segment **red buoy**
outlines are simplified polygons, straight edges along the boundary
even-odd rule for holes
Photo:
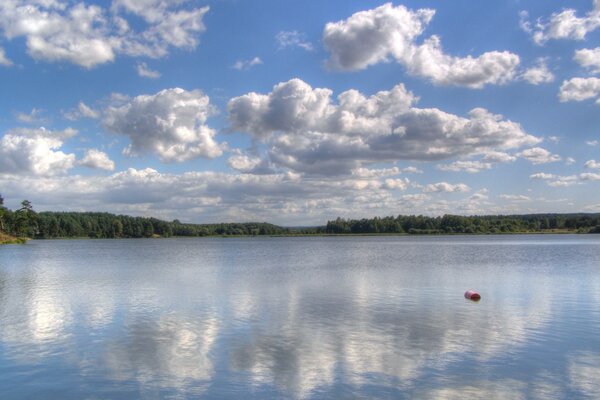
[[[477,301],[481,299],[481,297],[479,293],[473,290],[469,290],[465,292],[464,297],[471,300]]]

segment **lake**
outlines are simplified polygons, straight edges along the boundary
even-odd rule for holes
[[[221,238],[30,241],[27,245],[0,246],[0,399],[17,399],[358,398],[560,398],[600,398],[600,235],[524,235],[512,236]],[[463,298],[466,289],[477,289],[483,297],[478,303]]]

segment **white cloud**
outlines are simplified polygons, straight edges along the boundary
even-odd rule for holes
[[[402,172],[398,167],[393,167],[391,168],[370,169],[368,168],[357,168],[352,170],[352,176],[359,178],[367,178],[382,177],[386,177],[398,175]]]
[[[136,65],[136,70],[139,76],[142,77],[153,79],[157,79],[161,76],[160,72],[150,69],[145,62],[141,62]]]
[[[484,188],[478,191],[469,197],[470,202],[481,202],[489,200],[489,195],[488,197],[489,190]]]
[[[271,93],[265,95],[252,92],[232,99],[228,103],[229,118],[232,130],[248,133],[268,144],[270,161],[279,166],[303,172],[326,174],[346,173],[367,163],[403,160],[438,160],[521,147],[525,145],[539,143],[539,139],[525,133],[519,124],[506,120],[481,108],[473,109],[466,118],[446,113],[438,109],[421,109],[412,106],[417,99],[400,84],[388,91],[382,91],[368,97],[355,90],[349,90],[337,96],[338,104],[332,103],[332,90],[324,88],[313,88],[299,79],[293,79],[276,85]]]
[[[593,147],[597,146],[600,142],[597,140],[590,140],[585,142],[586,144],[587,145]]]
[[[402,178],[394,179],[389,178],[384,180],[384,187],[391,190],[399,190],[403,191],[407,189],[410,183],[410,182],[407,178],[401,179]]]
[[[403,4],[395,7],[389,2],[375,9],[359,12],[345,20],[326,24],[323,35],[323,42],[330,55],[327,65],[333,69],[345,71],[361,70],[373,65],[393,59],[404,66],[409,74],[430,79],[434,84],[463,86],[473,88],[481,88],[487,84],[502,84],[513,79],[520,60],[516,54],[496,51],[487,52],[477,57],[456,57],[444,54],[439,36],[431,36],[419,45],[415,40],[422,34],[436,12],[431,9],[408,10]]]
[[[587,181],[591,180],[592,181],[600,180],[600,173],[583,173],[579,175],[580,179]]]
[[[572,165],[576,163],[576,160],[575,159],[571,157],[567,157],[565,160],[565,164],[568,165]]]
[[[209,97],[198,90],[188,91],[178,88],[163,90],[153,95],[142,95],[134,98],[124,105],[110,107],[106,109],[103,121],[104,126],[111,131],[128,136],[131,140],[131,144],[126,150],[126,154],[135,155],[139,153],[152,152],[156,153],[163,162],[180,162],[200,157],[213,158],[222,155],[223,147],[214,140],[215,130],[206,125],[207,118],[215,112],[210,104]]]
[[[35,59],[53,62],[65,61],[87,68],[114,61],[118,53],[134,56],[162,57],[168,54],[169,47],[184,48],[194,48],[198,42],[197,36],[205,30],[202,20],[209,7],[188,10],[178,8],[187,1],[168,2],[155,0],[139,2],[125,1],[115,1],[110,12],[101,6],[82,3],[68,4],[53,2],[28,2],[24,0],[12,0],[0,2],[0,27],[7,39],[24,38],[28,53]],[[120,14],[123,10],[128,16],[132,14],[142,17],[145,23],[142,31],[137,32],[132,30],[127,20]]]
[[[16,129],[8,132],[0,140],[0,174],[51,176],[65,173],[75,165],[75,154],[66,154],[60,150],[65,140],[76,134],[75,130],[69,129],[62,131],[49,131],[41,127],[40,129]]]
[[[30,124],[43,122],[43,118],[41,116],[41,112],[42,114],[43,110],[35,108],[33,108],[30,113],[25,113],[21,112],[17,113],[16,117],[18,121]]]
[[[533,30],[530,22],[529,21],[529,14],[526,10],[521,10],[519,13],[519,25],[522,30],[527,33],[532,33]]]
[[[73,121],[78,120],[82,118],[86,118],[95,119],[100,118],[100,112],[88,106],[84,102],[80,101],[76,109],[72,109],[63,113],[63,116],[67,119]]]
[[[85,151],[84,158],[80,160],[79,164],[85,166],[92,168],[105,170],[109,171],[113,171],[115,168],[115,164],[109,157],[106,153],[96,149],[89,149]]]
[[[0,26],[3,30],[6,38],[11,39],[18,37],[25,37],[28,53],[35,59],[51,61],[67,61],[88,68],[114,60],[115,56],[114,48],[109,35],[108,22],[103,9],[94,5],[76,4],[65,10],[49,6],[29,4],[23,1],[7,1],[0,4]]]
[[[545,181],[548,186],[555,187],[564,187],[571,186],[575,184],[579,183],[577,175],[563,176],[553,174],[543,173],[537,173],[530,175],[530,179],[542,180]]]
[[[228,161],[228,165],[233,169],[241,172],[248,173],[257,173],[258,168],[264,166],[264,161],[259,157],[243,153],[239,149],[235,149],[232,156],[229,157]]]
[[[565,9],[560,12],[553,13],[548,21],[538,20],[533,29],[527,20],[526,22],[522,13],[521,26],[525,31],[529,30],[535,43],[539,45],[543,44],[552,39],[562,39],[581,40],[585,39],[586,35],[600,27],[600,1],[594,0],[593,9],[586,13],[584,17],[578,17],[575,9]]]
[[[258,57],[255,57],[250,60],[239,60],[235,62],[232,66],[233,69],[240,70],[247,70],[253,67],[254,66],[263,64],[262,60]]]
[[[424,187],[423,191],[427,193],[436,192],[454,193],[459,192],[467,192],[471,190],[467,185],[462,183],[456,184],[452,184],[445,182],[440,182],[433,184],[429,184]]]
[[[592,49],[582,49],[575,52],[574,60],[579,63],[582,67],[586,68],[593,73],[600,73],[600,47]]]
[[[549,135],[548,140],[554,143],[559,143],[561,139],[560,137],[556,136],[550,136]]]
[[[409,166],[409,167],[404,168],[403,167],[402,172],[409,173],[418,174],[422,174],[424,171],[413,166]]]
[[[588,160],[584,165],[585,168],[592,169],[600,169],[600,163],[595,161],[596,160]]]
[[[534,164],[541,164],[555,162],[562,160],[560,156],[555,154],[551,154],[548,150],[538,147],[527,149],[517,154],[517,155],[528,160],[529,161]]]
[[[0,47],[0,65],[7,67],[9,67],[13,65],[13,62],[9,59],[7,57],[3,48]]]
[[[530,201],[531,200],[530,197],[523,195],[510,195],[505,194],[498,196],[502,199],[518,202]]]
[[[306,40],[306,35],[300,32],[296,31],[280,31],[275,38],[279,49],[284,49],[290,47],[299,47],[307,51],[311,51],[314,49],[312,44]]]
[[[549,181],[547,181],[547,184],[552,187],[566,187],[578,184],[578,177],[573,175],[571,176],[560,176],[553,180]]]
[[[582,101],[600,96],[600,78],[591,77],[589,78],[573,78],[562,83],[559,93],[559,98],[561,102],[574,101]]]
[[[491,163],[484,163],[480,161],[456,161],[449,164],[441,164],[437,165],[437,169],[443,171],[458,172],[477,173],[487,169],[491,169],[492,165]]]
[[[530,175],[530,178],[533,179],[547,180],[551,179],[555,179],[557,176],[553,174],[545,173],[541,172],[543,173],[537,173]]]
[[[484,161],[503,163],[512,162],[514,161],[518,158],[512,155],[504,152],[492,151],[488,151],[484,153],[484,158],[483,156]]]
[[[553,82],[555,78],[553,73],[549,70],[546,63],[546,59],[540,57],[536,62],[536,66],[532,67],[528,69],[522,73],[521,78],[531,84],[536,85],[540,85],[538,84]]]

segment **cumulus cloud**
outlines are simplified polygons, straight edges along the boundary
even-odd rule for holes
[[[109,157],[106,153],[96,149],[89,149],[85,151],[84,158],[80,160],[79,164],[91,168],[112,171],[115,169],[115,164]]]
[[[443,164],[437,165],[437,169],[442,171],[459,172],[477,173],[483,170],[491,169],[492,165],[491,163],[486,163],[479,161],[456,161],[449,164]]]
[[[162,57],[168,54],[169,47],[182,48],[194,48],[198,43],[198,35],[205,30],[202,20],[209,8],[185,9],[180,7],[188,1],[167,2],[160,0],[150,0],[139,2],[128,0],[114,1],[110,11],[97,5],[88,5],[84,3],[30,2],[23,0],[12,0],[0,2],[0,27],[7,39],[24,38],[28,53],[36,60],[69,62],[87,68],[114,61],[118,53],[133,56]],[[144,22],[142,30],[134,31],[126,18],[133,15],[140,17]]]
[[[600,173],[583,173],[579,175],[580,179],[584,180],[585,181],[595,181],[600,180]]]
[[[546,59],[541,58],[536,61],[536,65],[526,70],[521,74],[521,78],[531,84],[536,85],[540,85],[538,84],[553,82],[555,78],[553,73],[549,70],[547,66]]]
[[[6,55],[4,49],[0,47],[0,65],[7,67],[12,66],[13,64],[13,63]]]
[[[312,44],[306,38],[306,34],[296,31],[281,31],[277,33],[275,38],[279,49],[284,49],[290,47],[299,47],[307,51],[312,51],[314,48]]]
[[[406,173],[421,174],[423,173],[423,171],[413,166],[409,166],[409,167],[404,168],[403,167],[402,172]]]
[[[590,141],[585,141],[586,145],[593,147],[597,146],[599,143],[599,141],[597,140],[588,140]]]
[[[578,175],[563,176],[541,172],[543,173],[537,173],[530,175],[530,179],[541,180],[545,181],[548,186],[555,187],[564,187],[571,186],[578,183]]]
[[[565,9],[559,12],[553,13],[548,20],[539,19],[533,28],[527,20],[527,13],[521,13],[521,26],[526,32],[531,33],[533,39],[536,44],[541,45],[550,40],[562,39],[579,40],[583,40],[590,33],[600,27],[600,0],[594,0],[593,4],[593,8],[582,17],[577,17],[577,11],[573,9]]]
[[[504,152],[494,151],[487,151],[484,154],[483,160],[491,162],[504,163],[515,161],[518,158],[512,155]]]
[[[407,189],[411,181],[407,178],[403,178],[393,179],[389,178],[384,181],[384,187],[388,189],[395,190],[400,190],[402,191]]]
[[[73,167],[76,159],[74,154],[66,154],[60,150],[65,140],[75,135],[76,131],[72,129],[67,129],[63,131],[51,131],[42,128],[38,129],[14,129],[5,134],[0,141],[0,174],[6,174],[48,176],[63,174]]]
[[[555,162],[560,161],[561,157],[558,155],[550,153],[548,150],[538,147],[527,149],[517,155],[529,161],[534,164],[541,164]]]
[[[218,144],[214,138],[216,131],[206,125],[207,118],[214,113],[214,108],[210,105],[209,98],[199,90],[187,91],[180,88],[164,89],[153,95],[139,95],[123,105],[107,107],[103,121],[104,126],[110,131],[128,136],[132,142],[124,153],[131,155],[148,152],[154,152],[163,162],[181,162],[200,157],[213,158],[220,156],[223,151],[223,145]]]
[[[263,64],[262,60],[258,57],[255,57],[249,60],[239,60],[235,62],[232,66],[233,69],[240,70],[247,70],[253,67],[254,66]]]
[[[341,174],[368,163],[403,160],[438,160],[515,148],[537,143],[541,140],[525,133],[520,125],[480,108],[473,109],[466,119],[434,108],[424,109],[414,107],[417,98],[400,84],[388,91],[382,91],[368,97],[355,90],[349,90],[340,94],[335,104],[332,99],[332,90],[325,88],[313,88],[298,78],[286,82],[278,83],[269,94],[250,93],[231,99],[228,104],[229,119],[232,130],[246,133],[266,143],[269,148],[268,156],[275,165],[303,172],[326,174]]]
[[[395,60],[406,68],[409,74],[426,78],[436,84],[464,86],[471,88],[481,88],[487,84],[501,84],[513,79],[520,61],[518,55],[505,51],[501,52],[495,51],[485,53],[477,57],[456,57],[444,53],[439,36],[434,35],[417,44],[416,40],[423,32],[435,14],[435,10],[429,9],[410,10],[402,5],[394,7],[390,2],[377,8],[356,13],[345,20],[326,24],[323,35],[323,42],[330,55],[327,65],[332,69],[344,71],[361,70],[378,63]]]
[[[429,184],[424,187],[423,191],[427,193],[438,192],[452,193],[461,192],[467,192],[471,190],[467,185],[462,183],[456,184],[452,184],[445,182],[438,182],[440,183]]]
[[[600,169],[600,163],[595,161],[596,160],[588,160],[584,165],[585,168],[592,169]]]
[[[600,79],[595,77],[585,78],[581,78],[577,77],[563,82],[560,88],[559,95],[559,99],[561,102],[576,101],[582,101],[597,97],[600,95]]]
[[[162,75],[158,71],[150,69],[145,62],[141,62],[136,65],[136,70],[139,76],[152,79],[156,79],[160,77]]]
[[[594,73],[600,73],[600,47],[592,49],[585,49],[577,50],[575,53],[574,59],[578,64]]]
[[[245,173],[251,173],[272,172],[265,160],[260,157],[247,154],[238,149],[235,149],[232,156],[230,156],[227,162],[230,167],[235,170]]]

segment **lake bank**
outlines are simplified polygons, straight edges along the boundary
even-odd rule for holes
[[[2,232],[0,232],[0,245],[9,244],[22,244],[26,242],[28,240],[25,238],[19,238],[12,236],[6,234]]]

